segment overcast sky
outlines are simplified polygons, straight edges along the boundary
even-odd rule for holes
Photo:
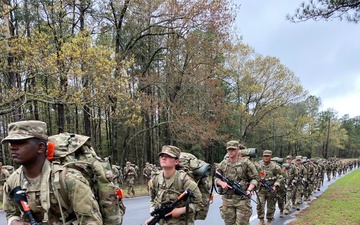
[[[351,117],[360,116],[360,24],[355,24],[335,19],[332,21],[309,21],[298,23],[292,23],[284,18],[288,14],[293,14],[302,1],[296,0],[235,0],[235,4],[241,4],[239,12],[236,20],[236,26],[243,38],[243,41],[255,49],[255,51],[265,56],[274,56],[279,58],[282,64],[286,66],[296,74],[300,79],[302,85],[310,94],[321,98],[322,102],[322,111],[333,107],[338,113],[339,118],[348,113]]]

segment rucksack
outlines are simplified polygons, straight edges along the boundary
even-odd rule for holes
[[[103,224],[112,225],[118,225],[122,223],[122,216],[125,212],[125,208],[122,203],[120,194],[121,190],[112,183],[113,176],[111,163],[109,159],[103,159],[98,156],[92,147],[90,141],[90,137],[82,135],[70,133],[61,133],[49,137],[48,148],[48,160],[52,162],[54,177],[54,184],[55,188],[58,192],[58,196],[61,197],[60,201],[64,208],[68,208],[69,205],[66,200],[66,195],[65,174],[66,168],[72,168],[80,171],[92,186],[93,193],[98,202],[103,219]]]
[[[195,216],[195,220],[205,220],[209,209],[211,193],[210,192],[211,184],[210,186],[209,176],[211,172],[211,165],[202,160],[198,159],[197,157],[192,154],[184,152],[181,152],[179,160],[180,166],[183,171],[184,171],[195,180],[202,195],[201,197],[203,206],[200,210],[196,212]]]
[[[8,171],[10,175],[15,171],[14,166],[8,165],[3,165],[2,168],[7,170]]]

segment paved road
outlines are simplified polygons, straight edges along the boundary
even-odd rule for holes
[[[129,198],[124,199],[124,203],[126,207],[126,211],[125,216],[123,221],[123,225],[139,225],[144,224],[144,222],[149,216],[149,196],[139,196],[141,197]],[[223,221],[220,216],[219,209],[221,202],[221,196],[216,196],[213,203],[210,206],[209,213],[205,221],[196,221],[195,224],[198,225],[216,225],[223,224]],[[275,221],[271,224],[276,225],[282,225],[288,223],[295,218],[294,216],[299,212],[292,208],[289,215],[285,215],[285,218],[279,218],[279,210],[277,209],[275,213]],[[319,196],[337,179],[343,177],[341,176],[328,182],[326,178],[324,184],[318,192],[312,194],[311,199],[315,199]],[[256,215],[256,208],[255,203],[252,202],[253,210],[253,214],[250,220],[250,225],[256,225],[259,221]],[[6,225],[5,213],[0,209],[0,225]],[[308,202],[304,202],[301,206],[301,211],[308,206]],[[252,197],[256,200],[256,195]]]

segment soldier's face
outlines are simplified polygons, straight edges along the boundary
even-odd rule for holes
[[[271,159],[271,156],[267,155],[264,155],[263,158],[263,162],[265,163],[269,163]]]
[[[160,157],[160,166],[163,168],[170,168],[175,167],[178,162],[178,160],[177,159],[170,156],[166,154],[161,154]]]
[[[237,149],[229,148],[231,149],[227,149],[227,151],[229,158],[232,158],[230,159],[237,157],[238,153],[238,149]]]
[[[40,147],[38,143],[30,139],[27,139],[23,140],[16,140],[9,141],[9,148],[10,154],[13,159],[14,163],[21,165],[24,165],[33,163],[39,155],[38,151],[39,151]]]

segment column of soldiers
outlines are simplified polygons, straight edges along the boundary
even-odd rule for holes
[[[283,172],[273,173],[271,174],[277,174],[277,177],[272,178],[277,181],[272,183],[274,189],[278,195],[277,197],[273,196],[277,201],[280,212],[280,218],[289,214],[291,209],[300,210],[300,207],[303,201],[311,201],[311,195],[317,191],[319,191],[324,182],[325,172],[327,175],[329,182],[331,178],[335,179],[337,175],[341,175],[359,166],[359,160],[353,160],[345,163],[335,158],[331,158],[327,160],[323,160],[307,159],[306,157],[296,156],[294,160],[290,154],[286,158],[286,163],[283,164],[282,159],[277,157],[272,158],[271,161],[275,162],[283,168]],[[265,224],[264,223],[263,203],[257,206],[258,212],[258,217],[260,220],[259,225]],[[263,168],[265,160],[263,155],[263,161],[257,167],[261,175],[265,169]],[[267,211],[273,212],[275,205],[267,203]],[[264,191],[261,191],[261,185],[258,193],[259,197],[263,195]],[[271,224],[272,217],[269,215],[267,224]],[[268,150],[265,150],[263,154],[269,154]],[[261,202],[266,200],[259,198]],[[283,200],[285,200],[285,205],[283,201]],[[276,170],[274,166],[274,171]]]

